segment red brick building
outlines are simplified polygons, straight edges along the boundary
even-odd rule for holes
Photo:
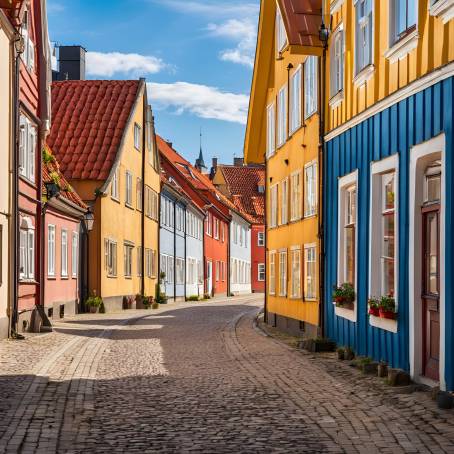
[[[265,187],[265,171],[264,167],[258,166],[245,166],[241,163],[235,162],[235,165],[217,165],[215,160],[211,174],[213,183],[217,187],[220,192],[232,202],[238,212],[242,213],[246,213],[251,224],[251,260],[252,278],[251,280],[253,292],[265,292],[265,227],[264,223],[265,207],[264,191]]]

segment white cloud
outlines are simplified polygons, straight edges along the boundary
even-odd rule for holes
[[[167,66],[161,59],[153,56],[145,56],[133,53],[128,54],[116,52],[105,53],[97,52],[87,52],[86,59],[87,74],[91,76],[110,77],[119,74],[129,75],[133,77],[143,76],[147,74],[154,74],[159,72]]]
[[[231,40],[237,43],[236,47],[232,49],[225,49],[220,52],[220,56],[221,60],[228,61],[244,65],[253,68],[256,43],[256,24],[252,19],[246,18],[248,19],[230,19],[220,24],[209,24],[208,29],[213,35]]]
[[[153,104],[153,108],[160,109],[174,108],[176,114],[180,115],[185,112],[189,112],[201,118],[221,120],[243,124],[246,123],[249,99],[247,95],[225,92],[217,88],[204,85],[193,84],[185,82],[178,82],[169,84],[161,83],[148,83],[148,92]]]
[[[60,3],[53,1],[49,1],[47,4],[47,12],[50,14],[59,13],[64,11],[65,10],[65,6],[61,3]]]
[[[202,15],[221,18],[222,17],[243,17],[253,15],[258,15],[259,9],[258,2],[253,2],[245,3],[240,1],[234,2],[219,2],[218,0],[212,1],[197,1],[175,0],[150,0],[152,1],[182,13],[186,13]]]

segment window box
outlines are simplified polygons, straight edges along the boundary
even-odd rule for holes
[[[330,98],[329,103],[330,107],[334,109],[340,105],[344,99],[344,91],[342,90]]]
[[[406,57],[411,51],[417,47],[419,38],[419,34],[416,28],[404,37],[395,43],[391,48],[386,51],[384,55],[390,62],[390,63],[394,63]]]
[[[394,333],[397,333],[397,329],[398,325],[396,320],[381,318],[378,316],[370,315],[369,320],[370,325],[377,328]]]
[[[370,64],[363,69],[357,74],[353,80],[355,87],[359,87],[365,84],[374,74],[375,70],[375,66],[372,64]]]

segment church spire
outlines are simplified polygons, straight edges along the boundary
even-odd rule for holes
[[[202,130],[200,127],[200,147],[199,156],[196,161],[195,164],[195,166],[200,172],[205,173],[207,170],[207,168],[204,161],[202,147]]]

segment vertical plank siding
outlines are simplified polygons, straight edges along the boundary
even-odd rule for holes
[[[339,344],[352,346],[358,354],[370,356],[377,360],[385,360],[392,366],[409,370],[409,272],[408,265],[409,243],[409,178],[410,150],[412,146],[426,141],[444,132],[446,139],[446,249],[440,253],[445,257],[446,275],[446,341],[444,346],[446,353],[446,381],[449,389],[454,389],[454,303],[453,299],[454,263],[454,247],[452,234],[454,222],[453,211],[454,184],[453,139],[453,92],[454,78],[451,77],[393,105],[389,108],[369,118],[329,141],[325,146],[324,205],[326,257],[325,268],[326,334]],[[399,153],[398,193],[398,299],[399,303],[398,330],[395,334],[369,325],[367,306],[369,283],[369,235],[371,162]],[[358,181],[357,220],[358,237],[357,254],[357,310],[358,316],[356,324],[335,315],[332,299],[332,289],[337,281],[338,243],[338,178],[357,170],[359,171]]]

